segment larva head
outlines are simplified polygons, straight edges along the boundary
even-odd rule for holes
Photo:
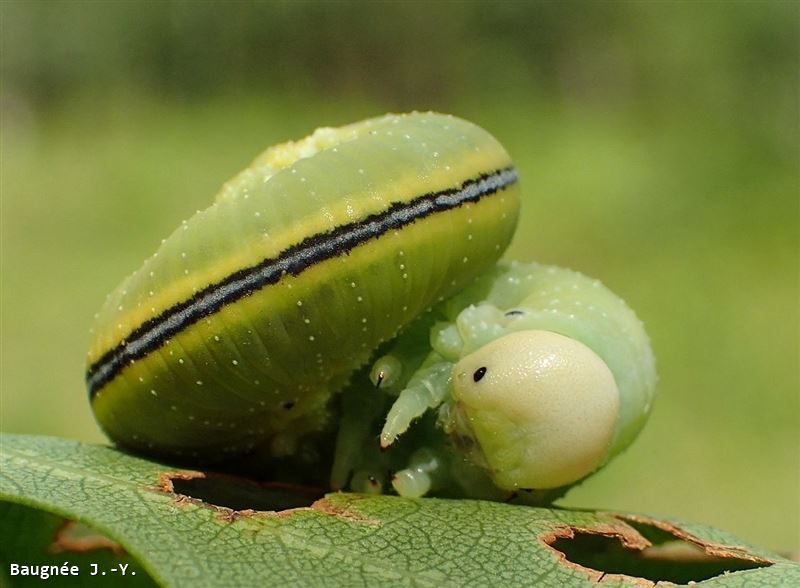
[[[571,484],[591,473],[604,462],[618,421],[620,400],[616,382],[607,365],[593,350],[577,340],[545,330],[524,330],[510,333],[492,341],[459,361],[453,370],[458,434],[470,436],[477,442],[495,485],[505,490],[557,488]]]

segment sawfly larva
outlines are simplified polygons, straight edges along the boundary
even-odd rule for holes
[[[322,128],[303,140],[271,147],[224,187],[212,205],[183,223],[148,260],[110,295],[97,317],[86,377],[92,408],[101,427],[120,446],[153,456],[216,464],[228,461],[268,463],[321,453],[328,438],[331,486],[368,490],[388,488],[386,471],[393,471],[393,489],[406,496],[433,494],[502,498],[523,488],[540,500],[588,475],[633,440],[649,409],[655,378],[649,344],[640,323],[621,301],[601,286],[573,272],[536,266],[496,265],[516,227],[520,197],[517,174],[508,154],[490,134],[463,119],[432,113],[382,116],[336,129]]]

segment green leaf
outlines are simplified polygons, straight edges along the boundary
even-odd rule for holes
[[[173,468],[130,456],[114,449],[53,438],[4,435],[0,439],[0,499],[9,504],[1,504],[0,555],[4,584],[22,585],[25,578],[10,575],[10,564],[35,565],[44,562],[78,564],[81,576],[55,579],[89,583],[89,563],[112,567],[119,556],[107,547],[74,551],[51,553],[63,518],[79,522],[114,540],[141,565],[130,564],[139,585],[148,581],[146,572],[164,586],[283,585],[408,585],[437,586],[490,585],[591,586],[605,574],[603,584],[647,586],[656,580],[686,581],[706,579],[709,586],[800,585],[800,565],[743,543],[722,531],[634,515],[531,507],[469,500],[407,499],[390,496],[330,494],[308,506],[280,511],[242,510],[248,503],[261,507],[286,498],[253,483]],[[240,510],[224,507],[222,503],[235,504]],[[103,544],[96,535],[89,543]],[[288,497],[303,501],[295,492]]]
[[[67,577],[55,576],[47,579],[49,584],[67,584],[73,586],[97,586],[98,577],[91,576],[95,563],[100,577],[105,570],[107,576],[120,574],[119,569],[125,570],[125,585],[133,587],[150,587],[156,584],[136,561],[123,551],[120,546],[85,526],[41,510],[3,501],[0,505],[0,566],[0,586],[41,586],[42,578],[34,576],[14,576],[12,582],[10,563],[32,566],[78,566],[80,575]],[[112,567],[119,571],[111,572]]]

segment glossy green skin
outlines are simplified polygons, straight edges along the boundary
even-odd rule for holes
[[[499,258],[514,233],[519,209],[519,189],[516,183],[489,198],[425,218],[356,247],[347,254],[318,263],[297,276],[286,275],[275,283],[222,308],[170,338],[165,345],[127,366],[95,395],[91,405],[102,428],[118,444],[142,453],[211,463],[257,454],[267,460],[296,455],[304,439],[334,428],[331,400],[358,367],[364,365],[377,348],[432,305],[460,290]],[[478,176],[511,166],[511,159],[499,143],[481,128],[451,116],[423,113],[374,119],[341,129],[320,131],[313,145],[280,147],[268,153],[225,186],[213,205],[184,222],[139,269],[112,292],[97,317],[89,364],[122,342],[140,325],[232,273],[277,255],[311,235],[324,233],[429,193],[456,188]]]
[[[364,372],[345,393],[345,403],[331,485],[369,492],[388,491],[390,481],[398,492],[408,495],[434,494],[504,500],[524,489],[521,499],[530,503],[548,502],[564,493],[572,484],[557,488],[497,488],[480,447],[468,424],[458,422],[452,382],[452,368],[459,360],[509,333],[534,330],[554,332],[582,342],[601,358],[610,369],[619,391],[619,416],[598,468],[627,447],[643,427],[652,405],[656,381],[655,362],[644,327],[627,304],[597,281],[563,268],[513,262],[497,266],[403,332],[373,368],[371,382]],[[441,400],[430,402],[425,413],[408,413],[402,425],[385,425],[398,411],[397,393],[402,399],[417,382],[419,389]],[[402,431],[386,450],[380,452],[376,440],[381,429],[389,426]],[[388,373],[388,384],[375,391],[376,373]],[[451,366],[447,378],[430,366]],[[397,472],[391,481],[386,475],[386,471]]]

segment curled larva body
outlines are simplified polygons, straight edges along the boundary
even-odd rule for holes
[[[515,262],[497,265],[417,323],[409,326],[374,364],[368,377],[353,382],[343,397],[369,398],[369,386],[379,385],[392,408],[372,412],[372,427],[344,418],[331,479],[333,487],[345,487],[352,472],[351,488],[364,491],[363,479],[372,479],[372,485],[387,485],[380,472],[396,471],[390,483],[398,493],[408,496],[431,494],[505,499],[525,489],[524,499],[530,502],[548,502],[602,466],[631,443],[643,425],[652,405],[656,380],[655,363],[648,338],[640,321],[623,301],[597,281],[567,269]],[[352,452],[379,434],[383,451]]]
[[[331,398],[380,345],[437,302],[457,292],[495,262],[505,249],[515,229],[519,204],[517,177],[508,154],[493,137],[471,123],[446,115],[415,114],[372,119],[337,129],[321,129],[304,140],[271,148],[225,186],[213,205],[184,222],[136,272],[111,293],[98,316],[88,357],[87,384],[95,416],[106,433],[120,445],[149,454],[214,461],[255,451],[274,457],[292,455],[299,439],[331,426]]]

